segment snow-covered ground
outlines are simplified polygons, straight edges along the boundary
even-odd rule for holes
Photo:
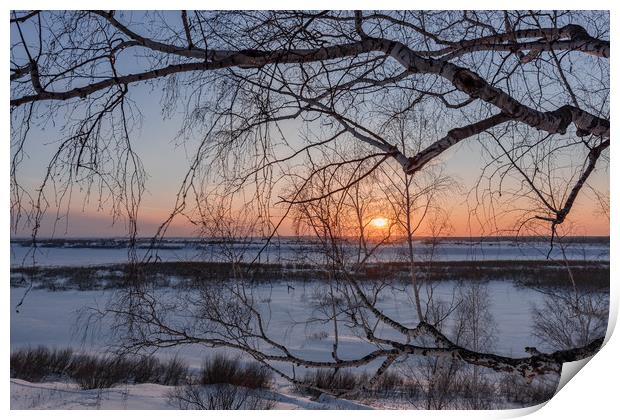
[[[172,387],[154,384],[140,384],[128,386],[121,386],[109,389],[99,390],[82,390],[75,384],[61,382],[33,383],[18,379],[11,379],[10,388],[10,399],[11,409],[174,409],[167,398]]]
[[[125,409],[134,410],[169,410],[180,408],[169,398],[175,387],[153,384],[120,385],[109,389],[89,390],[81,390],[74,384],[63,382],[33,383],[18,379],[11,379],[10,388],[10,405],[13,410],[34,409],[100,409],[121,410]],[[369,406],[351,401],[332,398],[326,395],[314,401],[307,397],[298,395],[286,389],[278,389],[271,391],[262,391],[261,396],[265,399],[274,403],[273,409],[289,410],[296,409],[344,409],[348,410],[365,409],[373,409]]]

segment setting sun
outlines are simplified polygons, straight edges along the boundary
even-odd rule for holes
[[[378,228],[383,228],[387,227],[389,222],[387,218],[383,217],[375,217],[370,222],[373,227]]]

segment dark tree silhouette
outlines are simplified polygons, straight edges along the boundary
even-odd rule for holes
[[[436,207],[431,193],[444,189],[446,181],[437,171],[437,159],[462,141],[480,141],[489,161],[473,191],[482,210],[475,214],[490,226],[500,213],[509,214],[517,230],[545,228],[553,241],[596,169],[605,169],[610,141],[609,106],[609,15],[603,12],[425,11],[374,12],[368,11],[277,11],[136,13],[107,11],[12,12],[11,75],[12,154],[11,183],[13,224],[27,223],[35,239],[51,192],[57,202],[68,198],[73,184],[98,185],[99,194],[107,196],[114,212],[129,218],[129,236],[134,238],[145,173],[132,145],[139,113],[131,99],[135,85],[150,83],[161,92],[164,117],[179,109],[185,115],[181,136],[201,139],[181,184],[169,218],[163,222],[154,239],[161,238],[175,217],[190,216],[197,225],[225,227],[225,216],[214,221],[207,203],[225,202],[240,191],[254,190],[251,200],[271,238],[286,217],[294,215],[322,240],[334,277],[330,320],[359,330],[377,349],[352,361],[340,358],[335,341],[332,361],[305,360],[272,338],[243,280],[216,290],[204,290],[188,304],[200,312],[200,321],[191,328],[176,326],[164,315],[172,306],[163,305],[141,286],[112,311],[127,321],[134,333],[128,346],[166,346],[195,343],[241,349],[294,382],[298,379],[273,366],[279,362],[312,368],[346,368],[384,359],[374,378],[378,378],[399,357],[415,355],[445,357],[503,372],[516,372],[528,377],[559,371],[563,362],[590,356],[603,344],[600,336],[580,346],[547,354],[533,350],[530,357],[512,358],[463,347],[448,338],[424,313],[413,263],[411,272],[418,324],[410,326],[391,318],[377,307],[375,298],[381,286],[361,286],[354,275],[373,251],[363,222],[347,227],[360,242],[355,262],[340,257],[338,241],[345,222],[335,216],[344,204],[364,214],[360,189],[380,180],[395,211],[396,223],[411,245],[416,223]],[[70,115],[60,130],[62,136],[40,187],[33,193],[20,185],[19,170],[31,125],[63,120]],[[290,120],[303,124],[300,141],[283,135],[282,125]],[[393,329],[402,339],[382,338],[374,328],[378,323]],[[270,210],[279,205],[284,216],[274,221]]]

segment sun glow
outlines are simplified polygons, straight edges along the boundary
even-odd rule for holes
[[[370,222],[371,225],[376,228],[380,229],[388,227],[389,221],[387,218],[383,217],[374,217]]]

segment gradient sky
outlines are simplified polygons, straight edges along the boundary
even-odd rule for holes
[[[149,177],[140,212],[139,236],[149,236],[172,210],[176,192],[188,167],[188,161],[198,142],[191,139],[185,144],[176,145],[175,137],[181,127],[181,114],[173,115],[169,120],[161,117],[160,92],[152,92],[150,87],[142,85],[131,85],[132,97],[143,116],[142,128],[132,135],[135,150],[140,156]],[[467,139],[441,156],[448,173],[463,184],[463,194],[455,195],[450,201],[451,222],[454,228],[452,234],[456,236],[479,235],[480,231],[470,229],[466,201],[466,193],[479,175],[485,162],[481,145],[475,139]],[[108,209],[97,209],[96,202],[83,206],[83,195],[76,191],[69,212],[69,220],[61,219],[56,226],[55,236],[91,237],[96,236],[123,236],[127,230],[122,220],[113,224]],[[32,192],[41,181],[46,167],[56,145],[60,133],[49,123],[44,129],[36,128],[32,130],[25,149],[25,157],[18,172],[18,180]],[[572,210],[570,221],[574,226],[574,234],[585,235],[609,235],[609,219],[600,213],[600,207],[590,192],[583,191]],[[601,165],[601,169],[592,175],[589,183],[604,195],[609,193],[609,171]],[[191,236],[194,232],[193,227],[182,221],[173,225],[167,233],[171,236]],[[44,218],[40,236],[50,236],[55,217],[49,215]],[[287,235],[294,233],[290,221],[286,221],[280,234]],[[31,230],[22,228],[12,234],[16,236],[28,236]],[[293,139],[297,134],[294,123],[285,134]]]
[[[149,236],[173,209],[175,196],[188,165],[188,158],[196,145],[191,139],[186,146],[176,145],[175,137],[181,125],[180,115],[168,120],[162,119],[159,104],[144,87],[136,88],[133,97],[139,105],[144,117],[142,129],[133,136],[135,148],[142,159],[148,178],[140,212],[140,236]],[[463,192],[450,199],[451,222],[454,228],[452,234],[456,236],[479,235],[480,231],[470,229],[466,202],[467,192],[479,175],[484,162],[482,148],[478,141],[469,138],[442,156],[447,174],[462,182]],[[97,209],[96,202],[83,206],[83,194],[74,193],[68,221],[63,217],[56,226],[55,236],[89,237],[98,236],[122,236],[127,232],[123,220],[114,223],[108,209]],[[33,131],[26,149],[26,156],[19,172],[19,180],[32,190],[42,180],[43,172],[57,143],[58,133],[52,129]],[[575,227],[575,235],[609,235],[609,219],[600,213],[600,208],[589,191],[583,191],[575,205],[569,220]],[[607,170],[600,170],[591,177],[590,184],[604,193],[609,192],[609,176]],[[171,236],[191,236],[195,229],[185,221],[180,220],[167,232]],[[51,235],[54,218],[51,214],[44,218],[40,235],[47,236]],[[289,235],[293,232],[291,223],[287,220],[280,234]],[[27,236],[31,231],[21,228],[14,236]],[[297,135],[294,128],[289,135]]]

